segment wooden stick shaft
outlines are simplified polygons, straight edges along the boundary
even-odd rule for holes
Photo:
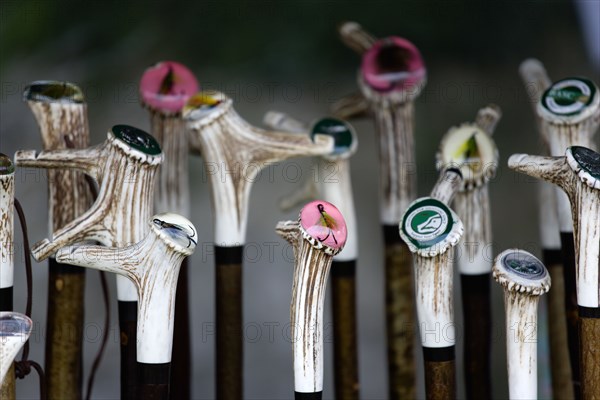
[[[78,267],[59,263],[52,257],[49,261],[49,272],[47,310],[47,336],[53,340],[46,340],[46,372],[49,398],[77,399],[81,397],[81,388],[83,379],[82,362],[84,308],[81,302],[85,286],[85,269]]]
[[[356,261],[338,261],[334,259],[331,269],[334,340],[334,370],[335,394],[337,398],[350,400],[359,398],[357,335],[356,329],[357,325],[356,316]]]
[[[579,324],[579,331],[581,340],[580,345],[580,349],[581,369],[582,373],[581,380],[581,390],[583,399],[600,399],[600,348],[598,344],[600,343],[600,312],[596,309],[586,309],[592,311],[594,317],[584,317],[585,313],[581,309],[580,313],[582,317]]]
[[[575,246],[572,232],[560,232],[562,260],[563,260],[564,304],[566,319],[567,338],[572,381],[574,395],[576,399],[581,399],[581,381],[579,353],[580,342],[578,324],[579,319],[577,299],[576,280]]]
[[[121,399],[136,399],[137,387],[136,377],[137,375],[137,353],[136,349],[137,335],[137,315],[138,307],[137,302],[131,301],[118,301],[118,305],[120,334],[121,375]]]
[[[137,366],[137,400],[165,400],[169,399],[169,387],[171,363],[159,364],[150,364],[138,363]]]
[[[170,397],[173,399],[181,399],[183,400],[191,398],[191,367],[192,363],[191,356],[191,342],[190,333],[191,329],[189,315],[189,296],[188,273],[188,261],[187,257],[182,263],[179,273],[176,296],[173,349],[172,360],[172,367],[170,391]]]
[[[425,374],[425,381],[426,399],[431,400],[447,400],[456,398],[455,371],[455,360],[451,360],[443,361],[427,360],[427,352],[436,353],[438,349],[430,349],[424,348],[425,358],[424,364]],[[452,352],[454,351],[454,347],[452,347]],[[449,348],[443,348],[444,350]]]
[[[241,399],[243,395],[243,333],[242,326],[243,322],[242,307],[242,270],[243,246],[229,247],[223,247],[215,246],[216,286],[216,398],[230,400]]]
[[[406,244],[400,240],[397,224],[390,226],[384,226],[385,250],[386,298],[386,314],[388,357],[389,399],[403,399],[415,397],[414,332],[415,327],[413,278],[412,274],[413,266],[412,255]]]
[[[491,273],[475,275],[469,275],[461,274],[462,301],[464,320],[464,368],[466,399],[485,399],[491,397],[491,351],[491,312],[490,289]]]
[[[544,263],[547,267],[552,279],[552,289],[548,293],[548,314],[550,349],[550,356],[552,376],[553,397],[559,399],[573,399],[574,395],[572,381],[567,334],[567,324],[564,301],[565,297],[565,292],[564,273],[559,250],[544,250]]]
[[[14,362],[9,368],[4,379],[1,383],[0,388],[0,399],[5,400],[11,400],[16,398],[15,381],[15,377]]]

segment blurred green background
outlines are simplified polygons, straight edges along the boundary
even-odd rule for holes
[[[204,88],[219,89],[234,98],[236,109],[249,121],[260,126],[264,112],[275,108],[307,121],[326,114],[333,100],[356,89],[355,77],[360,58],[339,42],[335,27],[344,20],[355,20],[377,36],[400,35],[414,42],[421,51],[428,68],[428,84],[416,103],[416,134],[420,196],[428,193],[436,178],[434,156],[441,136],[453,125],[472,120],[478,108],[492,102],[499,105],[505,113],[494,135],[501,154],[501,170],[490,186],[493,210],[495,254],[508,247],[522,247],[539,255],[535,183],[512,173],[505,165],[509,155],[515,152],[540,153],[532,110],[517,71],[520,62],[529,57],[540,58],[554,79],[575,75],[587,76],[598,82],[600,71],[592,65],[589,50],[599,45],[585,44],[577,9],[582,3],[598,4],[594,1],[243,1],[1,1],[0,8],[0,151],[10,155],[19,149],[41,149],[39,134],[33,117],[21,97],[22,88],[30,81],[44,79],[70,80],[82,86],[87,97],[93,145],[103,141],[109,127],[120,122],[149,129],[149,116],[138,104],[137,83],[145,67],[169,58],[190,66]],[[273,232],[276,221],[296,218],[296,211],[284,214],[278,210],[278,199],[298,185],[297,170],[305,177],[312,173],[308,160],[295,160],[273,167],[273,180],[264,176],[255,183],[252,196],[244,281],[245,345],[245,397],[250,398],[291,398],[293,387],[291,346],[283,332],[289,318],[292,267],[282,242]],[[361,395],[368,400],[387,397],[383,286],[382,241],[377,212],[377,158],[372,122],[368,119],[355,122],[361,145],[351,164],[360,231],[359,298]],[[209,192],[201,160],[195,156],[190,162],[194,209],[191,217],[204,243],[193,257],[191,286],[194,324],[194,398],[214,397],[213,370],[214,361],[212,225]],[[47,236],[46,184],[43,176],[18,175],[17,194],[28,213],[31,243]],[[98,334],[103,319],[97,273],[88,273],[85,346],[86,378],[99,342]],[[118,339],[115,305],[113,300],[111,340],[96,381],[93,398],[110,399],[118,397]],[[507,398],[504,321],[501,291],[494,285],[494,398]],[[42,361],[45,325],[46,279],[44,263],[34,266],[34,319],[37,325],[32,338],[32,358]],[[540,329],[540,397],[549,398],[548,352]],[[325,398],[333,398],[330,324],[326,345]],[[25,286],[21,254],[17,259],[17,310],[24,311]],[[37,398],[35,377],[18,384],[18,398]],[[461,340],[458,336],[459,393],[462,397]],[[460,302],[456,304],[457,326],[461,326]]]

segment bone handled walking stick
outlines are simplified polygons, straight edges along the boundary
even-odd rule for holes
[[[90,209],[70,223],[53,233],[51,240],[45,239],[36,244],[32,250],[32,255],[39,261],[49,257],[62,247],[86,240],[94,240],[105,246],[121,247],[136,243],[145,237],[149,228],[146,223],[152,215],[154,194],[154,186],[157,170],[163,160],[160,147],[153,137],[143,131],[127,125],[116,125],[107,134],[108,138],[103,144],[85,149],[45,151],[38,154],[34,151],[19,151],[15,157],[17,166],[54,169],[55,168],[75,168],[84,171],[95,179],[100,187],[98,197]],[[135,354],[137,307],[137,292],[132,282],[123,276],[117,275],[117,296],[119,304],[119,319],[121,343],[121,398],[135,398]]]
[[[3,312],[0,312],[0,384],[4,385],[5,380],[17,354],[28,340],[33,327],[33,323],[30,318],[22,314],[15,312]]]
[[[600,123],[600,96],[597,85],[585,78],[567,78],[555,82],[543,93],[536,107],[539,128],[547,138],[551,156],[563,156],[568,146],[581,146],[596,150],[594,135]],[[575,252],[571,214],[571,209],[567,196],[559,190],[555,190],[558,212],[558,217],[563,258],[566,296],[565,300],[567,316],[568,336],[575,396],[580,398],[580,376],[578,355],[577,326],[577,316]]]
[[[397,37],[390,37],[378,40],[364,39],[372,37],[355,22],[346,22],[339,30],[344,42],[362,54],[361,67],[358,76],[358,85],[364,101],[355,96],[341,100],[344,105],[333,105],[338,116],[350,117],[353,112],[361,113],[365,110],[361,103],[366,103],[374,118],[379,144],[380,168],[380,214],[383,227],[385,245],[386,303],[386,314],[388,357],[389,395],[391,399],[415,398],[414,333],[412,259],[410,251],[398,236],[397,229],[403,213],[416,196],[416,161],[414,145],[414,103],[426,81],[426,69],[418,49],[407,40]]]
[[[331,280],[333,319],[334,370],[335,393],[338,398],[349,399],[359,399],[358,352],[356,326],[356,263],[358,252],[358,236],[350,173],[350,157],[355,153],[358,146],[356,135],[352,127],[343,121],[332,118],[323,118],[314,122],[311,127],[283,113],[269,112],[264,117],[265,124],[275,129],[297,132],[308,135],[325,134],[334,138],[335,146],[332,154],[322,156],[315,160],[316,167],[319,172],[317,179],[307,179],[308,184],[300,188],[301,192],[293,194],[290,199],[282,200],[282,208],[289,209],[297,205],[297,200],[312,200],[319,197],[335,205],[345,217],[348,236],[343,252],[334,257],[331,267]]]
[[[466,227],[462,242],[462,251],[456,261],[460,273],[464,322],[464,369],[466,398],[471,399],[489,398],[491,394],[491,324],[492,326],[490,288],[492,264],[490,257],[492,240],[491,214],[488,187],[489,180],[494,177],[498,163],[498,150],[491,136],[494,128],[501,116],[501,110],[493,104],[479,110],[475,123],[466,123],[450,129],[442,139],[437,156],[437,165],[439,169],[453,166],[460,169],[463,177],[462,186],[453,201],[453,208]]]
[[[537,319],[539,296],[550,290],[551,278],[542,262],[526,251],[515,249],[508,249],[498,255],[495,260],[493,268],[493,277],[504,289],[504,298],[506,318],[506,335],[509,395],[510,399],[537,399]]]
[[[400,236],[415,256],[415,271],[417,314],[424,359],[425,377],[425,390],[427,399],[451,399],[456,397],[455,382],[456,378],[455,367],[455,334],[453,300],[453,268],[454,248],[463,234],[463,225],[459,218],[447,205],[460,187],[462,178],[459,170],[451,169],[443,171],[430,196],[418,199],[407,208],[400,226]]]
[[[242,338],[242,262],[248,213],[248,205],[251,185],[265,165],[294,157],[327,154],[333,150],[333,139],[319,134],[312,140],[306,136],[280,132],[270,132],[251,126],[234,109],[230,98],[219,92],[202,92],[189,99],[184,112],[190,134],[190,145],[195,152],[201,153],[211,184],[213,215],[215,223],[216,305],[216,333],[217,337],[216,360],[217,398],[240,399],[243,393],[242,362],[243,349]]]
[[[175,212],[188,218],[190,217],[190,196],[188,167],[188,155],[189,151],[188,138],[181,112],[187,100],[198,91],[198,83],[192,72],[182,64],[172,61],[163,61],[145,70],[140,82],[140,92],[142,105],[149,110],[152,136],[159,142],[165,159],[159,171],[155,201],[155,212]],[[185,258],[180,268],[175,309],[175,335],[178,339],[174,342],[173,359],[173,368],[171,389],[171,398],[184,400],[191,398],[191,359],[187,259]]]
[[[45,370],[47,377],[47,393],[50,398],[81,398],[83,374],[82,364],[83,344],[85,269],[60,264],[52,257],[49,261]],[[37,81],[28,85],[24,90],[23,97],[33,113],[39,126],[44,150],[54,150],[72,148],[86,148],[89,144],[89,133],[86,103],[81,89],[70,82],[50,81]],[[63,227],[83,213],[90,205],[92,201],[91,194],[82,173],[77,171],[53,170],[48,172],[49,232],[53,232]]]
[[[57,259],[62,262],[115,273],[130,280],[136,288],[139,300],[138,305],[137,340],[137,399],[148,399],[165,400],[169,398],[170,374],[173,339],[176,290],[180,266],[185,257],[190,256],[194,251],[198,240],[196,228],[185,218],[176,214],[165,213],[152,216],[147,235],[139,242],[126,247],[77,246],[64,248],[58,251]]]
[[[13,310],[14,259],[14,227],[13,223],[14,219],[14,165],[9,157],[0,152],[0,185],[2,189],[0,192],[0,312],[8,312]],[[5,399],[13,399],[16,397],[15,388],[15,376],[11,363],[10,370],[5,379],[0,380],[0,398]]]
[[[597,350],[597,345],[600,339],[600,282],[599,278],[600,246],[600,154],[584,147],[572,146],[567,149],[565,157],[544,157],[515,154],[509,158],[509,167],[536,178],[545,180],[559,186],[567,195],[571,203],[576,253],[576,282],[579,317],[579,354],[581,381],[581,394],[584,399],[600,398],[600,382],[597,378],[597,372],[600,368],[600,354]]]
[[[325,201],[318,200],[306,204],[301,211],[298,221],[284,221],[277,223],[276,232],[293,246],[295,261],[291,307],[290,307],[294,364],[295,400],[321,399],[323,387],[323,309],[327,280],[333,257],[343,249],[347,238],[346,224],[342,215],[335,206]]]
[[[548,294],[548,316],[553,397],[563,399],[574,399],[573,382],[571,371],[571,361],[576,362],[577,348],[573,354],[575,358],[571,360],[569,354],[569,342],[567,338],[567,315],[565,311],[565,305],[571,303],[571,296],[565,292],[565,281],[564,276],[566,272],[563,266],[556,199],[556,192],[549,182],[539,182],[538,191],[538,213],[539,219],[540,241],[542,248],[542,260],[552,278],[552,290]],[[529,97],[534,112],[537,116],[537,105],[542,95],[552,84],[542,63],[535,59],[527,59],[520,64],[519,71]],[[538,117],[536,121],[544,153],[549,156],[550,151],[547,133],[543,130],[541,121]],[[576,325],[572,324],[572,335],[577,335]],[[573,266],[574,260],[567,265]],[[574,274],[573,269],[570,273]]]

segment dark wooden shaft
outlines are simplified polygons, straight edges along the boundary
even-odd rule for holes
[[[384,225],[385,256],[385,274],[386,320],[388,359],[389,395],[390,400],[399,400],[411,398],[415,398],[414,332],[415,326],[413,266],[412,254],[407,246],[400,238],[397,225]]]
[[[565,292],[564,302],[566,315],[568,344],[571,368],[573,387],[575,399],[581,399],[581,382],[579,352],[579,336],[578,319],[579,321],[576,286],[576,276],[575,253],[573,232],[560,232],[563,266],[563,272]]]
[[[81,390],[83,378],[82,373],[82,355],[84,311],[85,269],[80,267],[58,263],[55,259],[49,258],[49,270],[47,310],[47,330],[45,366],[48,398],[55,399],[80,399],[82,395]]]
[[[4,288],[0,288],[0,311],[13,311],[13,288],[12,286]]]
[[[169,387],[171,363],[157,364],[153,364],[137,363],[136,370],[137,368],[137,400],[165,400],[169,399]]]
[[[466,399],[482,400],[491,398],[491,312],[490,291],[491,273],[475,275],[469,275],[461,274],[462,302],[464,321],[464,370]]]
[[[189,400],[191,397],[191,390],[190,386],[191,378],[191,351],[189,309],[188,266],[188,259],[186,258],[182,263],[179,274],[177,286],[175,311],[174,332],[170,394],[171,399],[184,400]]]
[[[600,309],[594,308],[580,307],[579,312],[580,319],[579,322],[580,344],[581,376],[581,388],[582,398],[587,400],[600,399]]]
[[[322,391],[320,392],[294,392],[294,399],[297,400],[322,400]],[[340,399],[342,399],[341,396]]]
[[[127,301],[118,301],[119,324],[120,332],[121,373],[121,399],[136,399],[137,373],[137,316],[138,306],[137,302]]]
[[[216,284],[216,399],[237,400],[242,399],[243,391],[243,344],[242,325],[243,321],[242,310],[242,270],[243,246],[227,247],[215,246]]]
[[[455,371],[455,346],[440,348],[423,348],[425,377],[425,383],[426,399],[431,400],[448,400],[456,398]]]
[[[331,268],[333,320],[334,362],[334,371],[335,393],[336,398],[350,400],[359,398],[358,362],[357,345],[356,300],[356,261],[339,261],[333,260]]]
[[[543,252],[543,260],[550,274],[552,281],[552,289],[547,293],[548,305],[548,316],[551,368],[553,397],[557,399],[563,399],[568,400],[574,398],[567,336],[567,332],[565,308],[565,291],[564,274],[562,262],[562,258],[560,250],[549,250],[545,249]]]

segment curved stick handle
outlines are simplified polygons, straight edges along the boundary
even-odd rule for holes
[[[340,37],[343,43],[360,55],[361,55],[369,49],[377,39],[372,35],[363,29],[362,26],[355,22],[349,21],[341,24],[338,29]]]
[[[104,163],[103,145],[82,149],[66,149],[48,150],[37,153],[35,150],[20,150],[15,153],[15,160],[17,165],[21,167],[25,167],[49,169],[76,169],[81,170],[91,176],[98,182],[101,177],[100,165]]]
[[[444,170],[443,170],[431,192],[430,197],[434,198],[448,205],[452,200],[461,187],[463,178],[459,169],[453,168],[449,168]]]
[[[481,108],[478,112],[475,119],[475,124],[491,136],[493,135],[495,129],[497,124],[502,116],[502,112],[499,106],[495,104],[490,104],[485,107]]]
[[[519,71],[534,110],[535,110],[540,99],[544,91],[551,85],[551,81],[543,64],[538,59],[530,58],[522,62],[519,67]]]
[[[513,154],[508,161],[509,168],[532,177],[552,183],[560,187],[566,191],[570,189],[572,180],[568,177],[572,177],[572,173],[564,157],[547,157],[523,154]]]
[[[365,116],[369,113],[369,104],[363,93],[352,93],[341,98],[334,102],[330,108],[332,115],[338,118],[343,119],[359,118]]]
[[[264,115],[263,119],[263,123],[271,129],[285,132],[294,133],[306,133],[308,130],[308,126],[303,122],[296,119],[292,117],[288,114],[283,112],[275,111],[269,111]]]

